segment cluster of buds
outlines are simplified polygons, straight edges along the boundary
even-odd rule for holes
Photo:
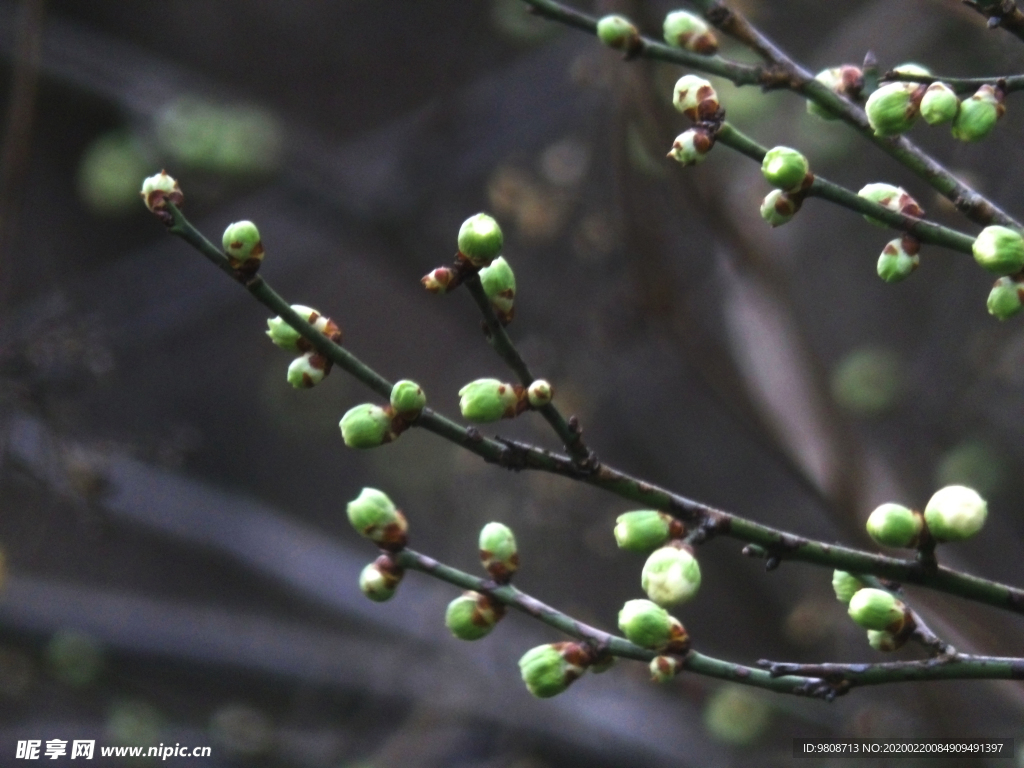
[[[586,643],[560,642],[535,647],[526,652],[519,661],[521,676],[529,692],[539,698],[549,698],[564,692],[572,682],[578,679],[589,669],[597,673],[604,671],[609,667],[613,657],[601,655]]]
[[[629,57],[636,55],[642,47],[642,41],[637,27],[627,19],[619,15],[608,15],[603,17],[598,21],[596,29],[598,38],[605,46],[624,52]]]
[[[347,447],[363,449],[372,448],[391,442],[407,429],[419,416],[426,404],[426,397],[421,387],[415,382],[408,380],[401,380],[393,385],[388,406],[380,406],[370,403],[360,404],[348,410],[339,422],[342,437]]]
[[[762,173],[766,180],[775,187],[764,199],[760,207],[760,214],[767,223],[774,228],[790,221],[802,205],[806,193],[815,179],[809,170],[809,164],[805,156],[795,149],[778,145],[767,152],[762,160]]]
[[[987,517],[987,503],[975,490],[964,486],[954,485],[945,487],[934,493],[922,513],[894,503],[882,504],[872,512],[866,523],[867,531],[874,541],[885,546],[905,548],[914,548],[932,540],[938,543],[963,540],[971,537],[981,530]]]
[[[468,590],[448,605],[445,617],[446,626],[456,638],[469,641],[480,639],[488,634],[505,614],[505,606],[491,595]],[[479,554],[482,565],[496,584],[508,584],[517,570],[519,562],[517,547],[513,532],[503,524],[492,521],[482,528],[479,537]]]
[[[371,488],[363,488],[359,496],[347,504],[347,516],[352,527],[361,535],[371,540],[386,552],[364,568],[359,577],[360,589],[366,597],[376,602],[385,602],[393,597],[405,571],[395,563],[390,554],[400,551],[406,547],[408,525],[405,517],[386,494],[379,490]]]
[[[697,125],[676,137],[668,156],[685,166],[693,165],[702,161],[714,145],[716,133],[724,118],[724,112],[720,105],[717,94],[709,81],[695,75],[685,75],[676,82],[673,91],[672,105]]]
[[[687,11],[677,10],[667,14],[663,24],[663,35],[665,42],[671,46],[705,55],[712,55],[718,51],[718,41],[703,19]]]
[[[818,73],[814,78],[838,95],[854,100],[858,99],[864,86],[864,78],[862,70],[858,67],[853,65],[842,65],[844,66],[830,68]],[[806,109],[808,113],[826,120],[835,120],[837,117],[813,101],[807,101]]]
[[[848,612],[853,621],[866,630],[869,644],[875,649],[888,652],[896,650],[904,645],[911,635],[915,627],[914,620],[908,607],[891,593],[885,590],[867,587],[859,590],[850,598]]]
[[[662,607],[671,607],[687,602],[695,596],[701,584],[701,572],[692,547],[684,542],[685,528],[681,522],[664,513],[653,510],[639,510],[625,513],[617,518],[614,533],[618,546],[626,550],[650,553],[641,573],[641,585],[650,600]]]
[[[167,226],[173,225],[173,219],[167,208],[168,202],[179,207],[183,204],[183,194],[176,180],[162,170],[160,173],[144,179],[140,194],[147,208],[153,213]]]
[[[498,317],[505,325],[512,319],[515,290],[515,278],[509,265],[500,255],[503,245],[503,233],[496,220],[487,214],[479,213],[465,220],[460,229],[458,237],[458,249],[455,262],[450,266],[438,267],[420,279],[426,291],[437,294],[446,293],[458,287],[468,275],[479,273],[484,288]]]
[[[274,344],[289,351],[297,351],[303,353],[288,366],[287,381],[295,388],[310,388],[321,382],[331,370],[331,361],[314,349],[312,343],[279,316],[267,320],[268,329],[266,333]],[[340,344],[343,337],[340,327],[331,319],[321,314],[317,310],[301,305],[292,305],[291,309],[316,330],[336,344]]]
[[[554,388],[545,380],[535,380],[528,388],[503,382],[496,379],[485,378],[470,382],[459,390],[460,401],[459,406],[464,419],[477,423],[489,423],[508,418],[513,418],[531,408],[541,408],[551,402]]]

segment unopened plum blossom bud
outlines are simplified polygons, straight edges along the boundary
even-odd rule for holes
[[[401,511],[397,509],[389,497],[381,491],[373,488],[363,488],[359,496],[347,504],[346,512],[350,523],[357,533],[373,541],[383,548],[391,550],[399,550],[405,546],[408,526],[405,518]]]
[[[642,570],[641,581],[642,587],[652,601],[663,607],[671,607],[688,601],[694,597],[700,587],[701,574],[698,562],[686,545],[677,546],[669,545],[656,550],[649,556]]]
[[[706,130],[698,127],[689,129],[676,137],[667,156],[675,160],[685,167],[697,164],[704,160],[707,154],[714,145],[714,140]]]
[[[760,207],[760,216],[772,227],[778,227],[790,221],[801,207],[801,202],[780,189],[775,189],[768,193]]]
[[[953,485],[941,489],[933,495],[926,506],[923,514],[930,533],[934,539],[940,542],[960,541],[971,537],[983,528],[987,515],[987,502],[974,490],[965,486]]]
[[[563,692],[568,686],[585,672],[590,655],[588,651],[578,644],[569,642],[563,642],[535,647],[522,656],[519,662],[522,678],[531,694],[539,698],[548,698]]]
[[[478,592],[467,591],[449,603],[445,616],[445,623],[447,627],[456,638],[469,641],[478,640],[490,633],[505,613],[505,607],[489,596]]]
[[[404,570],[395,565],[390,557],[383,555],[374,562],[367,565],[360,574],[359,583],[360,589],[366,597],[375,602],[384,602],[389,600],[393,597],[404,574]]]
[[[960,102],[955,92],[947,84],[940,82],[934,82],[928,86],[922,99],[920,109],[922,118],[931,125],[935,125],[952,120],[956,117],[960,107]]]
[[[894,239],[887,244],[880,255],[876,267],[878,275],[886,282],[892,283],[901,281],[907,277],[918,267],[920,260],[919,253],[920,243],[914,236],[906,235],[902,237]]]
[[[479,552],[482,564],[485,569],[494,580],[499,583],[507,583],[518,569],[519,561],[516,541],[513,533],[509,527],[497,522],[490,522],[482,528],[479,537]]]
[[[683,663],[682,659],[676,656],[664,655],[660,655],[652,659],[649,665],[652,681],[660,683],[668,682],[676,676],[683,668]]]
[[[266,333],[273,343],[282,348],[307,352],[312,350],[312,345],[281,317],[276,317],[267,320],[268,329]],[[329,318],[324,316],[316,310],[305,305],[291,305],[291,309],[318,331],[336,343],[342,343],[342,330]]]
[[[602,43],[611,48],[625,52],[635,51],[640,44],[640,36],[636,27],[627,19],[618,15],[608,15],[601,18],[597,24],[597,36]]]
[[[479,267],[484,267],[500,254],[503,244],[503,236],[501,228],[493,217],[483,213],[479,213],[467,219],[461,226],[458,237],[458,244],[459,254],[474,266]]]
[[[459,392],[461,413],[467,420],[478,423],[487,423],[513,417],[519,412],[520,394],[515,386],[493,379],[478,379],[464,386]]]
[[[684,653],[689,648],[689,638],[681,623],[667,613],[665,609],[648,600],[637,599],[626,602],[619,613],[618,620],[619,628],[631,642],[646,648],[657,649],[670,649],[674,652]]]
[[[617,518],[614,533],[618,546],[625,550],[639,552],[649,552],[664,545],[671,538],[679,538],[686,532],[683,524],[678,520],[664,513],[654,510],[638,510],[622,514]]]
[[[329,371],[329,362],[323,355],[310,351],[293,360],[288,369],[287,380],[294,388],[301,389],[310,388],[321,382]]]
[[[867,630],[867,639],[870,646],[876,650],[884,652],[892,652],[897,650],[905,644],[907,639],[906,633],[894,634],[890,632],[882,630]]]
[[[224,232],[222,240],[223,247],[228,256],[231,266],[237,268],[243,265],[249,266],[252,261],[257,265],[264,257],[264,250],[258,229],[251,221],[243,220],[229,225]]]
[[[848,604],[850,600],[856,592],[865,587],[865,583],[855,576],[845,571],[835,570],[833,574],[832,584],[837,600],[844,604]]]
[[[553,397],[553,388],[549,382],[542,379],[538,379],[531,383],[527,390],[527,398],[531,407],[536,408],[540,408],[550,403]]]
[[[348,410],[338,424],[344,441],[347,447],[361,449],[377,447],[395,439],[396,435],[392,428],[393,415],[389,410],[373,404],[361,404]]]
[[[167,203],[171,203],[179,207],[183,204],[183,194],[176,180],[162,170],[159,174],[146,178],[143,182],[140,193],[148,209],[159,217],[165,224],[170,225],[172,221],[170,214],[166,209]]]
[[[975,94],[961,102],[960,109],[953,122],[951,130],[954,138],[968,142],[980,141],[988,135],[1005,111],[1005,107],[1001,92],[987,84],[981,86]]]
[[[766,153],[762,163],[762,174],[769,183],[782,190],[792,190],[800,187],[809,170],[808,160],[797,150],[783,146],[776,146]]]
[[[882,183],[870,183],[861,188],[858,193],[859,196],[884,207],[891,211],[912,217],[919,218],[924,216],[924,211],[914,198],[901,188],[890,184]],[[866,215],[864,217],[868,222],[880,227],[887,228],[887,223]]]
[[[665,42],[671,46],[707,55],[714,54],[718,48],[718,41],[707,25],[700,17],[686,11],[679,10],[668,13],[663,24],[663,34]]]
[[[838,95],[854,98],[858,97],[864,85],[863,71],[858,67],[853,65],[842,65],[844,66],[830,68],[819,72],[814,78]],[[834,120],[838,118],[815,102],[808,100],[806,107],[808,113],[826,120]]]
[[[429,292],[437,294],[443,294],[447,291],[454,278],[454,273],[449,267],[441,267],[432,271],[423,277],[421,281],[425,289]]]
[[[486,267],[480,270],[479,275],[484,292],[487,296],[499,320],[504,324],[510,322],[514,315],[514,304],[516,288],[515,276],[509,264],[504,258],[499,256]]]
[[[887,503],[879,506],[871,514],[866,523],[867,532],[873,540],[882,545],[893,547],[911,548],[916,546],[924,526],[924,521],[921,515],[903,506],[893,503]]]
[[[869,123],[877,136],[894,136],[909,130],[919,113],[921,99],[926,89],[923,85],[907,82],[892,82],[881,86],[869,96],[865,108]]]
[[[999,277],[993,286],[987,300],[987,308],[989,313],[1000,320],[1005,320],[1019,313],[1024,306],[1024,285],[1010,277]]]
[[[683,76],[676,82],[673,92],[673,105],[677,111],[681,112],[695,122],[712,118],[718,114],[720,106],[717,94],[709,81],[696,75],[689,74]]]
[[[426,405],[426,396],[422,389],[417,383],[410,380],[400,380],[393,385],[390,397],[391,406],[397,414],[407,419],[416,418]]]
[[[988,271],[998,275],[1006,275],[1016,273],[1024,267],[1024,239],[1016,230],[1000,225],[991,225],[982,230],[977,237],[972,247],[974,257],[978,264]]]
[[[897,634],[903,627],[906,619],[906,608],[904,604],[887,591],[867,587],[856,592],[851,599],[848,608],[849,615],[857,624],[866,629],[882,630]]]

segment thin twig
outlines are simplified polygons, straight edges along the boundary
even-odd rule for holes
[[[413,423],[475,453],[487,461],[513,470],[534,469],[579,480],[650,508],[666,511],[692,526],[701,526],[709,536],[720,535],[758,546],[760,551],[779,562],[786,560],[801,561],[858,574],[868,574],[904,583],[911,583],[1024,615],[1024,590],[960,572],[941,566],[928,570],[915,560],[902,560],[798,536],[713,507],[672,492],[601,463],[593,470],[581,468],[573,458],[517,441],[486,438],[476,429],[463,427],[431,409],[425,409]],[[225,272],[245,286],[255,298],[285,320],[319,352],[385,398],[390,394],[392,383],[306,322],[259,276],[244,278],[231,269],[226,257],[189,222],[177,207],[167,204],[173,222],[168,230],[184,239]]]
[[[964,4],[970,7],[987,18],[987,24],[990,29],[1001,27],[1020,39],[1024,42],[1024,13],[1017,6],[1014,0],[963,0]]]
[[[972,93],[983,85],[999,86],[1006,93],[1024,90],[1024,75],[961,78],[936,75],[923,75],[899,72],[891,69],[880,77],[880,81],[899,81],[929,84],[936,82],[944,83],[957,93]]]

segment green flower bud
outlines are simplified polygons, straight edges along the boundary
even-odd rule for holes
[[[183,204],[183,194],[176,180],[162,170],[159,174],[146,178],[143,182],[140,193],[148,209],[159,216],[165,223],[170,224],[172,219],[166,209],[167,202],[179,207]]]
[[[646,648],[658,649],[664,647],[673,640],[675,622],[665,609],[648,600],[636,599],[626,602],[618,614],[618,624],[620,629],[631,642]]]
[[[871,514],[866,523],[867,532],[876,543],[892,547],[912,548],[916,546],[923,528],[923,519],[920,514],[900,505],[893,503],[887,503],[879,506]]]
[[[396,435],[392,428],[392,415],[389,410],[372,404],[363,404],[351,408],[342,418],[339,423],[343,439],[346,445],[351,448],[373,448],[389,442],[395,439]]]
[[[1016,230],[1000,225],[992,225],[985,228],[977,237],[972,248],[974,257],[978,264],[988,271],[998,275],[1006,275],[1018,272],[1024,265],[1024,239]]]
[[[675,138],[672,148],[666,156],[675,160],[685,167],[702,162],[715,143],[708,132],[701,128],[691,128]]]
[[[267,320],[268,328],[266,333],[273,343],[284,349],[307,352],[312,350],[312,346],[309,341],[304,338],[281,317],[276,317]],[[305,305],[291,305],[291,309],[317,330],[336,343],[340,343],[342,339],[341,329],[329,318],[322,315],[316,310]]]
[[[1003,321],[1019,313],[1024,306],[1024,286],[1010,277],[1005,276],[999,278],[993,286],[987,300],[988,313]]]
[[[777,146],[768,151],[765,155],[762,165],[762,173],[767,181],[774,186],[783,190],[794,190],[800,187],[809,170],[808,160],[799,151],[783,146]]]
[[[654,551],[648,558],[642,570],[641,581],[642,587],[652,601],[663,607],[671,607],[688,601],[694,597],[700,587],[701,575],[698,561],[687,547],[666,546]]]
[[[232,266],[236,267],[250,261],[254,261],[258,264],[264,257],[264,251],[258,229],[251,221],[244,220],[229,225],[225,230],[222,240],[223,247],[228,256]]]
[[[910,129],[919,112],[919,107],[925,88],[919,84],[906,82],[893,82],[881,86],[870,95],[865,106],[868,121],[877,136],[889,136],[898,135]]]
[[[514,273],[505,259],[500,256],[492,261],[490,265],[480,270],[479,275],[483,289],[500,321],[505,324],[511,321],[514,315],[514,304],[516,285]]]
[[[421,387],[413,381],[407,380],[400,380],[394,384],[390,396],[390,403],[395,412],[402,417],[412,419],[418,416],[426,404],[426,397]]]
[[[300,350],[300,342],[304,341],[303,337],[285,321],[280,317],[275,317],[267,320],[268,330],[265,332],[274,344],[284,349],[293,350]],[[307,309],[294,304],[291,308],[302,314],[300,309]]]
[[[403,570],[395,565],[391,558],[382,555],[374,562],[367,565],[361,572],[359,582],[360,589],[366,597],[375,602],[386,602],[393,597],[404,574]]]
[[[497,421],[503,418],[512,418],[519,413],[520,394],[513,385],[504,383],[495,379],[478,379],[466,385],[459,391],[460,401],[460,410],[464,418],[472,422],[485,423]]]
[[[485,525],[480,532],[479,541],[479,550],[481,561],[485,569],[497,583],[507,583],[518,568],[519,562],[516,542],[512,530],[505,525],[497,522],[492,522]]]
[[[379,490],[371,488],[363,488],[359,496],[347,504],[347,515],[351,525],[361,535],[373,541],[383,548],[393,550],[402,549],[405,545],[408,525],[404,515],[395,506],[388,496]]]
[[[483,213],[468,218],[462,225],[458,237],[458,244],[459,254],[474,266],[479,267],[487,266],[490,262],[500,254],[503,244],[503,233],[495,218]]]
[[[421,283],[428,292],[439,294],[446,293],[454,278],[454,273],[449,267],[440,267],[430,272],[421,279]]]
[[[655,510],[640,510],[624,513],[617,518],[614,533],[618,546],[625,550],[639,552],[649,552],[664,545],[671,538],[680,538],[685,532],[682,523],[669,515]]]
[[[867,638],[870,646],[876,650],[884,652],[892,652],[897,650],[903,646],[906,642],[905,632],[898,635],[882,630],[867,630]]]
[[[898,633],[903,627],[905,620],[905,608],[904,604],[887,591],[868,587],[858,590],[852,597],[848,607],[848,614],[857,624],[866,629],[883,630],[893,633]]]
[[[652,682],[664,683],[669,681],[675,677],[683,668],[683,660],[676,656],[660,655],[652,659],[649,666]]]
[[[636,27],[627,19],[618,15],[608,15],[600,19],[597,24],[597,34],[600,41],[608,47],[626,52],[634,51],[640,44],[640,36]]]
[[[931,125],[935,125],[952,120],[956,117],[960,107],[960,102],[954,91],[947,84],[940,82],[934,82],[928,86],[922,99],[920,109],[921,115],[925,121]]]
[[[877,273],[885,281],[891,283],[899,282],[909,276],[918,266],[920,261],[919,254],[920,242],[909,234],[889,242],[882,251],[877,263]]]
[[[870,201],[878,204],[892,211],[908,216],[919,218],[924,216],[924,211],[918,203],[902,188],[883,183],[872,183],[864,186],[857,194]],[[888,228],[889,225],[882,221],[865,215],[865,220],[879,227]]]
[[[930,70],[922,65],[912,62],[908,62],[897,66],[892,71],[898,74],[925,77],[929,77],[931,74]]]
[[[847,572],[839,570],[835,570],[833,574],[832,584],[837,600],[844,604],[848,604],[850,600],[857,591],[864,588],[867,585],[855,576]]]
[[[313,352],[307,352],[301,356],[293,360],[288,369],[287,380],[294,388],[310,388],[321,382],[329,371],[328,361],[320,354]]]
[[[568,686],[585,672],[587,653],[575,643],[564,642],[535,647],[522,656],[519,662],[522,678],[531,694],[539,698],[548,698],[563,692]]]
[[[858,67],[851,65],[842,65],[844,66],[826,69],[816,75],[815,79],[826,86],[836,94],[850,98],[857,98],[863,88],[864,82],[862,70]],[[813,101],[807,101],[806,110],[810,114],[826,120],[835,120],[837,117]]]
[[[761,216],[772,228],[780,226],[790,221],[801,207],[801,203],[781,190],[775,189],[768,193],[761,204],[760,211]]]
[[[710,82],[696,75],[689,74],[680,78],[675,84],[673,92],[673,106],[695,122],[716,116],[720,109],[720,105],[717,94]]]
[[[924,519],[933,538],[940,542],[964,540],[976,534],[983,527],[987,514],[987,502],[974,490],[965,486],[953,485],[941,489],[932,496],[924,510]]]
[[[714,54],[718,48],[717,39],[703,20],[694,14],[680,10],[668,13],[663,24],[663,33],[665,42],[669,45],[706,55]]]
[[[953,122],[951,131],[954,138],[962,141],[971,142],[979,141],[987,136],[1005,111],[1002,96],[991,85],[982,85],[975,94],[961,102],[960,109]]]
[[[542,379],[538,379],[531,383],[527,390],[527,398],[531,407],[536,408],[540,408],[550,403],[553,397],[553,388],[549,382]]]
[[[478,640],[489,634],[504,614],[505,607],[487,595],[472,591],[467,591],[449,603],[445,616],[445,624],[456,638],[468,641]]]

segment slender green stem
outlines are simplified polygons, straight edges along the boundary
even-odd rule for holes
[[[888,71],[880,79],[884,81],[899,81],[929,84],[936,82],[944,83],[957,93],[972,93],[984,84],[994,86],[1001,84],[1004,92],[1008,93],[1024,90],[1024,75],[960,78],[935,75],[922,75],[905,73],[894,71]]]
[[[1023,225],[982,195],[959,180],[943,166],[904,137],[877,137],[861,108],[814,79],[811,73],[799,66],[737,13],[728,9],[719,0],[696,0],[695,4],[702,9],[717,26],[749,46],[766,60],[766,65],[752,68],[714,56],[668,54],[662,45],[644,37],[635,55],[680,63],[699,71],[724,77],[739,85],[759,84],[763,88],[786,88],[815,103],[848,124],[864,137],[902,164],[951,201],[967,218],[983,226],[993,223],[1024,229]],[[540,15],[592,33],[596,31],[596,19],[553,0],[523,0]]]
[[[972,254],[973,236],[929,221],[904,215],[861,197],[847,188],[816,175],[813,184],[804,194],[811,197],[819,197],[861,214],[883,222],[893,228],[913,235],[923,243],[934,244],[967,254]],[[768,149],[740,131],[730,123],[725,122],[716,137],[717,141],[760,163]]]
[[[932,659],[871,664],[844,664],[834,663],[812,664],[786,663],[761,660],[757,663],[768,670],[769,674],[783,676],[797,675],[816,677],[835,682],[841,681],[852,687],[890,683],[929,680],[976,679],[998,679],[1017,680],[1024,679],[1024,659],[1011,657],[996,657],[965,654],[958,654],[953,656]]]
[[[710,535],[721,535],[758,546],[760,552],[772,558],[793,560],[922,586],[1024,615],[1024,590],[955,571],[945,567],[925,568],[915,560],[903,560],[797,536],[681,496],[601,463],[586,469],[571,457],[512,440],[484,438],[476,428],[466,428],[427,408],[413,423],[475,453],[487,461],[512,470],[535,469],[591,484],[646,507],[663,510]],[[169,231],[184,239],[224,271],[244,285],[256,299],[283,318],[327,358],[384,397],[389,397],[392,384],[346,349],[329,340],[301,317],[260,277],[243,278],[229,266],[225,255],[196,230],[176,207],[168,205],[173,221]]]
[[[474,273],[463,282],[483,315],[493,348],[517,376],[524,387],[529,387],[536,379],[494,312],[489,299],[484,291],[478,274]],[[582,441],[580,429],[571,427],[556,406],[551,403],[537,409],[552,427],[571,455],[581,463],[592,464],[594,460],[590,451]]]

